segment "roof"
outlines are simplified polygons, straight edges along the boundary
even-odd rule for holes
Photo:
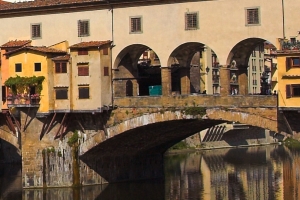
[[[70,59],[70,55],[68,53],[67,55],[59,56],[52,58],[53,61],[68,61]]]
[[[40,47],[34,46],[24,46],[22,47],[8,52],[4,55],[8,55],[22,50],[30,50],[37,51],[43,53],[58,53],[62,54],[63,53],[67,53],[67,52],[59,50],[56,49],[43,46],[38,46]]]
[[[286,49],[288,50],[278,50],[276,51],[276,55],[284,55],[299,54],[300,56],[300,50],[296,49],[292,50]]]
[[[0,0],[1,7],[3,4],[12,4],[9,2]]]
[[[27,45],[29,45],[31,42],[31,40],[13,40],[11,41],[10,41],[0,46],[2,48],[8,48],[17,47],[21,47]]]
[[[106,41],[95,41],[83,42],[76,44],[73,45],[68,48],[72,49],[85,48],[98,47],[109,44],[112,42],[109,40]]]

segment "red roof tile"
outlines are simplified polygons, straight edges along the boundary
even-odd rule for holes
[[[68,61],[70,59],[70,55],[68,53],[67,55],[61,56],[59,56],[52,58],[52,60],[57,61]]]
[[[25,46],[20,48],[7,52],[6,55],[10,54],[26,49],[40,52],[45,53],[67,53],[64,51],[58,50],[56,49],[43,46],[38,47],[34,46]]]
[[[8,48],[17,47],[21,47],[26,45],[30,45],[31,41],[32,40],[12,40],[14,41],[10,41],[0,46],[2,48]]]
[[[85,48],[94,47],[98,47],[108,44],[109,44],[112,42],[109,40],[105,41],[97,41],[83,42],[76,44],[73,45],[69,47],[71,49],[74,48],[72,49],[77,48]]]

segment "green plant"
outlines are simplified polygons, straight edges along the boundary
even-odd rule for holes
[[[48,149],[47,147],[47,151],[48,155],[50,153],[55,153],[55,151],[54,147],[49,147]]]
[[[38,94],[40,94],[43,88],[42,85],[43,80],[44,82],[45,77],[43,76],[24,77],[22,77],[17,75],[16,77],[11,77],[7,79],[4,83],[4,85],[11,88],[14,94],[27,92],[26,90],[30,87],[35,87],[37,95]]]
[[[127,116],[129,113],[129,111],[127,110],[125,112]]]
[[[60,150],[58,150],[57,155],[58,157],[62,157],[62,154]]]
[[[201,115],[205,115],[206,113],[206,108],[202,107],[188,107],[184,109],[184,113],[187,115],[194,115],[192,116]]]
[[[67,142],[70,147],[77,143],[79,138],[77,129],[73,134],[72,137],[69,138],[68,142]]]
[[[184,141],[180,141],[180,142],[171,147],[170,149],[173,150],[187,149],[188,146],[187,145]]]

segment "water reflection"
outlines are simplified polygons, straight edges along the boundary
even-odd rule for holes
[[[300,176],[300,151],[290,150],[282,146],[261,146],[259,147],[228,149],[210,150],[191,153],[186,153],[166,155],[165,160],[165,180],[155,180],[139,182],[113,184],[83,187],[75,189],[69,188],[56,188],[44,190],[40,189],[21,190],[21,180],[20,169],[11,167],[6,168],[0,165],[0,200],[4,199],[45,200],[67,200],[72,199],[76,200],[87,199],[92,200],[96,199],[107,200],[130,200],[151,200],[195,200],[215,200],[230,200],[235,199],[246,200],[261,199],[295,200],[300,199],[300,185],[298,184]]]

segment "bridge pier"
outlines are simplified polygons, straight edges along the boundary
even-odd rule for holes
[[[221,96],[226,96],[230,94],[230,71],[228,67],[226,66],[228,65],[224,65],[220,67],[220,88],[221,86],[220,92]]]
[[[171,68],[169,67],[161,67],[161,74],[162,90],[162,94],[163,96],[167,96],[171,95],[172,90],[171,73]]]

